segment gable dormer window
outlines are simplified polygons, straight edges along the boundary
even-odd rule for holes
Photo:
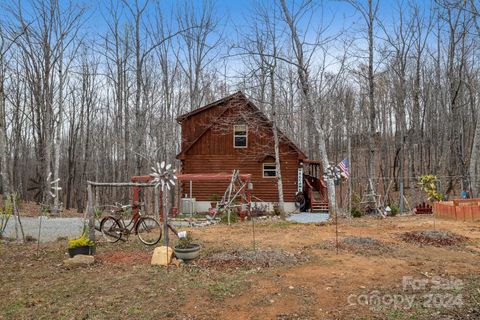
[[[276,163],[263,163],[263,178],[273,178],[277,176],[276,171]]]
[[[247,125],[245,124],[236,124],[238,125],[234,125],[234,147],[237,148],[246,148],[247,146]]]

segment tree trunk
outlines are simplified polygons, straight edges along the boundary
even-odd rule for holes
[[[0,75],[0,137],[0,163],[2,188],[3,192],[3,198],[6,200],[10,191],[10,184],[8,164],[7,151],[6,146],[7,144],[5,116],[5,101],[3,81],[3,75]]]
[[[280,144],[279,137],[277,127],[277,120],[275,96],[274,71],[273,67],[271,67],[270,74],[270,78],[271,94],[270,98],[272,111],[272,126],[274,141],[275,160],[276,170],[276,174],[278,197],[278,208],[280,212],[281,219],[284,220],[286,219],[284,200],[283,186],[282,173],[281,174]]]

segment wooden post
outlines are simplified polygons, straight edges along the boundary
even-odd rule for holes
[[[95,242],[95,225],[94,204],[94,199],[92,190],[92,186],[89,182],[87,185],[87,194],[88,198],[87,203],[87,211],[89,222],[88,221],[89,231],[89,239],[94,242]]]
[[[349,124],[348,128],[347,149],[347,155],[349,168],[348,187],[348,212],[347,216],[351,215],[352,209],[352,192],[353,188],[352,181],[351,176],[352,178],[352,169],[353,167],[352,163],[351,144],[351,134],[350,130],[351,126]]]
[[[155,187],[154,190],[154,208],[155,216],[157,220],[160,220],[160,200],[161,202],[160,196],[159,187]]]

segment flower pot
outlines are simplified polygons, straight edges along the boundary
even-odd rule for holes
[[[174,250],[175,256],[179,259],[186,260],[190,260],[194,259],[198,257],[200,252],[201,246],[200,244],[192,244],[188,246],[190,247],[185,248],[181,248],[175,247]]]
[[[95,252],[95,247],[87,246],[81,246],[83,247],[68,248],[68,251],[69,255],[71,258],[78,254],[89,255],[93,255]]]

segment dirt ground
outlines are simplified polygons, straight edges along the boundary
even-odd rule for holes
[[[172,266],[168,268],[148,265],[153,248],[142,245],[138,239],[132,238],[126,243],[110,244],[100,241],[97,247],[96,263],[88,267],[67,270],[61,263],[66,257],[66,243],[60,241],[42,245],[37,256],[36,245],[1,244],[0,252],[0,319],[463,319],[480,319],[480,225],[437,219],[435,230],[450,232],[454,240],[437,245],[404,241],[406,232],[434,230],[432,216],[402,216],[383,219],[370,218],[340,219],[338,227],[338,254],[335,239],[335,224],[303,225],[278,221],[257,222],[254,227],[251,222],[191,229],[193,236],[203,246],[201,258],[179,267]]]

